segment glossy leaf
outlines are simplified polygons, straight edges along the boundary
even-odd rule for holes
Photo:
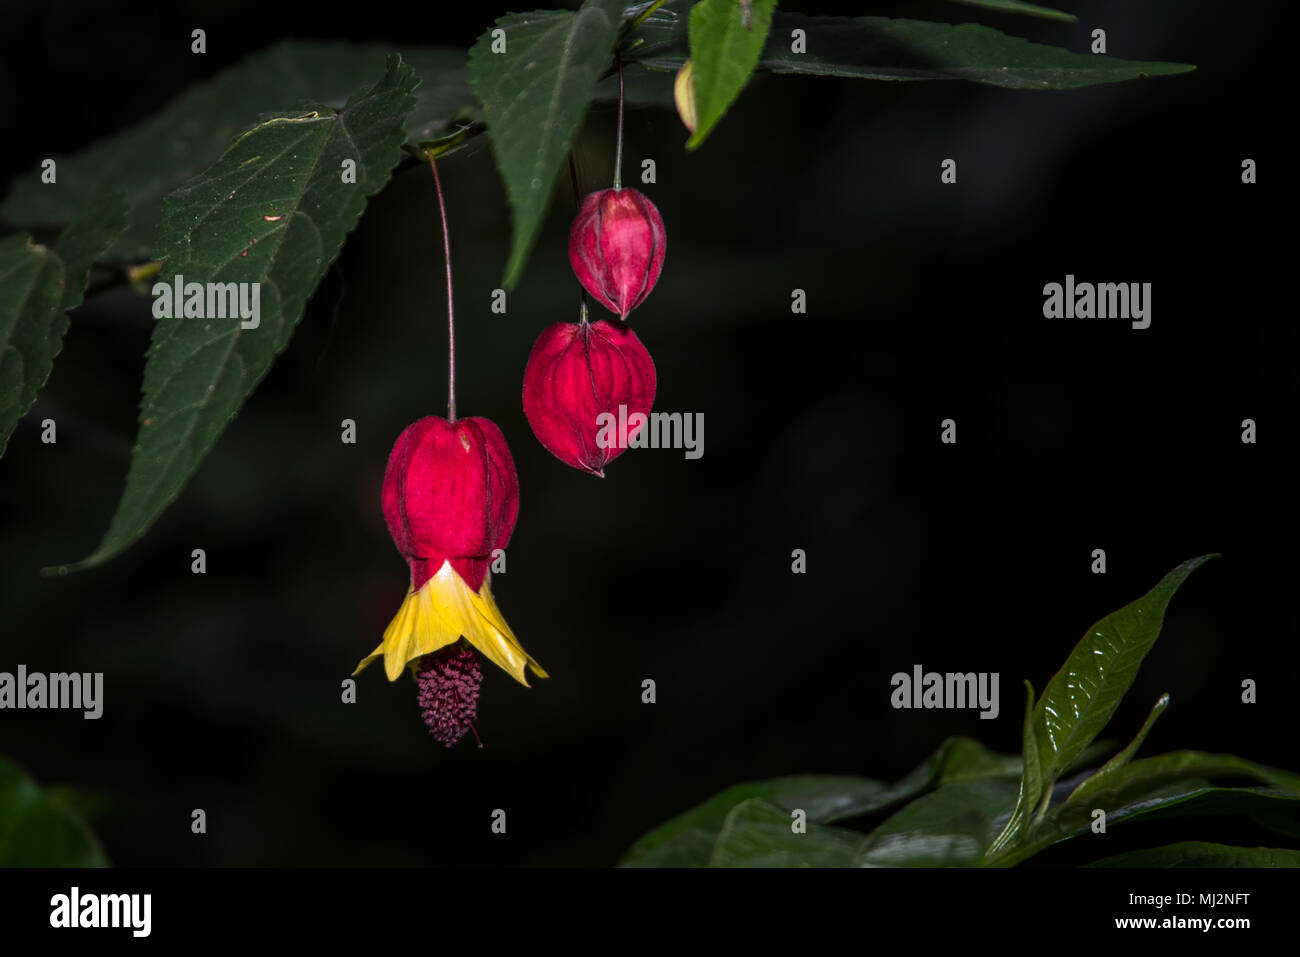
[[[503,285],[511,289],[520,277],[550,203],[556,179],[580,127],[599,80],[610,63],[622,25],[623,3],[609,0],[589,0],[577,11],[544,11],[503,16],[477,40],[470,52],[470,78],[491,132],[492,148],[512,210],[512,243]]]
[[[386,183],[400,155],[406,119],[414,106],[415,73],[395,54],[382,81],[352,96],[340,113],[323,104],[307,111],[266,118],[240,136],[215,165],[167,198],[155,246],[166,260],[158,282],[171,286],[178,276],[191,283],[257,283],[260,294],[260,325],[241,329],[241,318],[160,318],[156,325],[145,368],[139,432],[122,500],[101,545],[90,557],[63,571],[97,565],[115,556],[139,538],[177,495],[291,337],[307,301],[359,219],[369,197]],[[356,183],[343,182],[343,161],[355,160]]]
[[[1026,680],[1026,701],[1022,723],[1022,773],[1017,801],[1012,813],[1004,828],[991,845],[990,851],[996,851],[1016,840],[1032,816],[1042,795],[1042,780],[1033,721],[1034,691],[1032,684]]]
[[[709,864],[714,867],[846,867],[855,866],[858,850],[863,842],[863,835],[855,831],[808,822],[802,832],[795,832],[791,811],[776,807],[760,799],[751,798],[735,806],[728,814],[715,843]]]
[[[1024,14],[1032,16],[1072,23],[1078,19],[1075,15],[1062,11],[1018,0],[952,0],[963,5],[983,8],[1003,13]]]
[[[1020,758],[993,754],[972,738],[955,737],[945,740],[929,758],[893,786],[873,779],[844,776],[792,776],[734,786],[663,824],[637,841],[620,862],[624,866],[705,866],[728,813],[747,799],[759,799],[784,811],[802,807],[812,823],[828,823],[876,813],[942,784],[988,777],[1014,779],[1020,775]]]
[[[1165,846],[1125,853],[1084,865],[1095,868],[1167,868],[1300,867],[1300,851],[1265,847],[1239,847],[1203,842],[1182,842]]]
[[[1073,790],[1067,799],[1034,824],[1023,843],[990,857],[988,863],[1009,867],[1062,840],[1089,833],[1095,808],[1105,811],[1108,826],[1140,817],[1224,813],[1252,813],[1268,809],[1300,819],[1300,775],[1264,766],[1236,756],[1179,751],[1131,762],[1105,775],[1095,775]],[[1247,778],[1264,783],[1267,787],[1215,787],[1208,781],[1218,778]]]
[[[668,821],[636,842],[619,862],[623,866],[655,867],[674,866],[707,866],[710,862],[715,844],[730,812],[746,801],[757,800],[785,813],[794,808],[804,808],[810,822],[823,823],[854,815],[891,799],[891,788],[882,782],[869,779],[844,776],[792,776],[733,786],[694,808]]]
[[[1106,781],[1110,776],[1129,764],[1149,733],[1154,724],[1167,708],[1171,697],[1166,693],[1159,698],[1151,710],[1146,720],[1130,744],[1112,758],[1080,786],[1081,790],[1086,783],[1088,788],[1095,788]]]
[[[41,790],[32,779],[8,760],[0,758],[0,867],[105,867],[108,862],[101,846],[80,817],[50,792]]]
[[[122,189],[132,207],[131,225],[112,249],[117,258],[142,258],[154,254],[151,244],[165,196],[215,163],[238,133],[249,128],[264,114],[293,111],[306,102],[341,108],[354,90],[372,85],[383,76],[390,47],[323,41],[287,41],[257,53],[207,81],[193,85],[165,104],[156,114],[70,156],[57,158],[57,183],[42,185],[36,168],[18,179],[0,209],[1,218],[26,227],[70,223],[93,198],[111,190]],[[401,53],[422,80],[415,92],[417,104],[405,118],[406,138],[412,142],[439,136],[458,113],[474,108],[463,51],[438,48],[403,49]]]
[[[1135,679],[1139,666],[1159,636],[1167,604],[1187,577],[1214,555],[1207,555],[1181,563],[1147,594],[1094,624],[1071,652],[1064,665],[1047,684],[1033,714],[1042,782],[1051,783],[1104,728]]]
[[[695,129],[687,144],[688,149],[696,149],[701,145],[747,84],[765,46],[777,0],[752,0],[747,23],[743,6],[733,0],[701,0],[690,11],[689,25]]]
[[[964,80],[999,87],[1040,90],[1061,90],[1187,72],[1195,68],[1188,64],[1138,61],[1074,52],[1013,37],[986,26],[876,17],[812,17],[791,13],[778,13],[757,68],[763,71],[884,80]],[[677,70],[687,57],[680,17],[672,18],[663,10],[636,30],[644,42],[627,55],[651,68]],[[792,33],[803,30],[807,52],[793,52]]]
[[[988,778],[948,784],[911,802],[871,832],[860,851],[858,861],[861,866],[917,867],[924,866],[968,866],[977,863],[1011,814],[1018,792],[1017,785],[1009,781]]]

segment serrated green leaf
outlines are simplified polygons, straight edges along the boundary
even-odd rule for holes
[[[503,16],[477,40],[470,52],[470,77],[490,129],[493,152],[512,208],[512,245],[502,285],[511,289],[520,277],[550,203],[555,183],[604,70],[610,65],[623,22],[621,2],[587,0],[578,11],[544,11]],[[493,52],[494,45],[504,41],[504,52]],[[494,30],[505,31],[494,38]]]
[[[0,758],[0,867],[106,867],[108,863],[102,848],[88,827],[66,804],[40,789],[30,777],[8,760]]]
[[[690,11],[689,32],[697,126],[686,146],[693,151],[701,145],[747,84],[765,46],[777,0],[752,0],[748,25],[742,5],[734,0],[701,0]]]
[[[77,307],[83,300],[91,268],[95,261],[107,254],[129,223],[129,207],[124,194],[116,190],[108,190],[91,198],[60,234],[54,248],[65,267],[64,293],[60,309],[65,313]]]
[[[810,817],[801,832],[796,832],[791,811],[776,807],[760,799],[751,798],[735,806],[728,814],[714,844],[709,863],[711,867],[855,867],[857,853],[863,841],[863,835],[854,831],[813,823]]]
[[[1215,555],[1207,555],[1184,562],[1163,578],[1150,592],[1093,625],[1070,654],[1062,668],[1051,678],[1034,710],[1033,718],[1042,780],[1048,787],[1106,726],[1136,676],[1139,666],[1158,638],[1167,605],[1187,576]]]
[[[1155,868],[1300,867],[1300,851],[1265,847],[1240,847],[1202,842],[1181,842],[1164,846],[1125,853],[1087,864],[1091,868]]]
[[[237,134],[253,125],[263,115],[293,111],[306,102],[340,109],[354,90],[372,85],[383,76],[390,47],[322,41],[286,41],[259,52],[205,82],[194,85],[165,104],[155,115],[67,157],[57,157],[57,183],[41,184],[37,169],[16,180],[0,209],[0,217],[26,227],[70,223],[84,206],[108,190],[122,189],[132,207],[132,224],[115,245],[112,253],[120,260],[159,256],[150,246],[165,196],[215,163]],[[406,118],[406,138],[412,142],[441,135],[457,113],[474,107],[463,51],[439,48],[413,48],[401,52],[423,81],[416,91],[417,105]]]
[[[22,236],[12,237],[0,244],[0,457],[18,421],[31,407],[50,374],[69,324],[67,313],[81,304],[93,262],[110,248],[127,224],[127,206],[120,193],[110,192],[94,198],[61,233],[53,250],[31,244]]]
[[[923,866],[969,866],[978,862],[1012,812],[1019,788],[1009,781],[987,778],[948,784],[911,802],[870,833],[861,848],[857,863],[861,866],[916,867]]]
[[[880,17],[812,17],[791,13],[777,13],[757,68],[761,71],[897,81],[930,80],[963,80],[1006,88],[1041,90],[1064,90],[1142,78],[1185,73],[1195,68],[1189,64],[1124,60],[1109,56],[1078,53],[1010,36],[980,24],[951,24]],[[649,67],[677,71],[686,60],[685,38],[679,19],[655,16],[633,32],[646,42],[628,51],[628,57]],[[806,53],[793,52],[792,31],[803,30]]]
[[[1077,17],[1070,13],[1018,0],[952,0],[954,2],[969,6],[978,7],[1006,13],[1022,14],[1072,23],[1077,21]]]
[[[60,259],[48,248],[31,242],[27,235],[15,235],[0,241],[0,456],[19,420],[34,403],[37,393],[48,377],[67,326],[67,318],[60,308],[64,293],[65,269]]]
[[[167,198],[155,245],[167,259],[158,282],[171,287],[178,275],[187,283],[257,283],[260,291],[260,325],[244,330],[240,318],[159,318],[146,363],[139,433],[121,503],[101,544],[90,557],[59,572],[95,566],[120,553],[141,536],[180,491],[278,355],[286,347],[309,298],[365,209],[367,198],[385,185],[400,155],[406,120],[416,101],[410,93],[417,80],[412,69],[393,54],[385,77],[371,88],[356,92],[340,113],[324,105],[299,113],[267,118],[242,134],[214,166]],[[344,160],[355,160],[356,183],[345,183],[341,174]]]

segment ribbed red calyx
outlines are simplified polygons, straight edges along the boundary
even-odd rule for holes
[[[623,319],[647,297],[659,278],[666,251],[666,234],[662,218],[653,203],[635,188],[603,190],[589,194],[584,198],[571,228],[569,249],[572,267],[584,288],[599,302]]]
[[[530,354],[524,374],[523,403],[525,414],[537,438],[545,448],[566,464],[603,477],[603,468],[626,450],[614,441],[601,448],[602,413],[607,413],[618,423],[637,413],[649,415],[657,386],[653,360],[634,332],[621,322],[604,320],[593,323],[558,323],[542,331]],[[643,427],[626,426],[628,441]]]
[[[507,546],[518,516],[518,480],[512,457],[499,427],[483,417],[452,421],[431,415],[417,421],[400,434],[389,457],[382,490],[383,513],[396,546],[411,567],[413,589],[418,589],[447,561],[473,590],[480,590],[494,550]]]

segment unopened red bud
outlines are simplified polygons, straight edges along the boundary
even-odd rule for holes
[[[593,323],[559,323],[544,330],[533,347],[524,373],[523,404],[526,417],[541,444],[564,463],[602,477],[605,466],[626,451],[621,439],[607,440],[616,430],[605,427],[611,415],[616,422],[639,414],[639,424],[626,426],[626,439],[631,440],[643,427],[654,401],[656,378],[653,360],[634,332],[619,321],[600,321]]]
[[[652,202],[635,188],[602,190],[585,196],[571,229],[569,249],[572,267],[583,287],[599,302],[623,319],[647,297],[659,278],[666,252],[666,235],[662,217]]]
[[[396,546],[411,566],[413,589],[418,590],[447,561],[475,592],[481,587],[494,549],[506,547],[518,517],[518,482],[514,463],[501,431],[490,420],[475,417],[452,422],[432,415],[418,420],[400,435],[389,458],[382,490],[383,512]]]

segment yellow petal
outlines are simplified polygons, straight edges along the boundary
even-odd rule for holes
[[[492,595],[489,582],[486,577],[479,593],[475,594],[465,585],[465,592],[470,598],[477,616],[477,627],[473,633],[466,631],[463,636],[487,658],[527,686],[525,667],[530,668],[539,678],[549,678],[547,672],[524,650],[499,610]]]
[[[354,675],[376,658],[383,656],[388,679],[395,680],[409,663],[455,642],[462,636],[485,656],[527,687],[526,668],[530,668],[540,677],[547,677],[546,672],[523,649],[494,602],[487,579],[476,594],[448,563],[444,563],[436,574],[417,590],[409,591],[400,609],[386,630],[381,644],[358,665]]]

